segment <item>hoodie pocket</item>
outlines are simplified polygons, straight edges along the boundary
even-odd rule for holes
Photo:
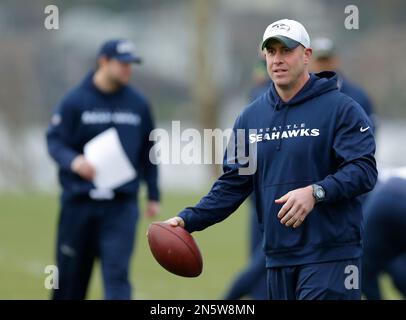
[[[300,228],[295,228],[287,227],[281,224],[277,216],[278,212],[282,208],[283,204],[275,204],[275,200],[281,197],[290,191],[310,185],[314,182],[312,179],[301,179],[303,180],[289,181],[271,184],[263,187],[261,197],[261,203],[263,210],[264,236],[264,246],[266,251],[281,250],[293,248],[305,245],[305,242],[309,240],[309,232],[306,226],[307,222],[306,219]]]
[[[288,192],[292,190],[300,188],[305,187],[313,183],[315,180],[309,178],[305,178],[303,179],[295,180],[276,183],[267,184],[263,186],[264,191],[265,189],[275,187],[275,188],[278,187],[285,189],[289,187],[290,187],[290,190]]]

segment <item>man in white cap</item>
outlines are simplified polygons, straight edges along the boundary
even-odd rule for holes
[[[255,192],[259,223],[263,230],[263,247],[266,257],[269,299],[360,299],[360,259],[362,252],[362,209],[358,196],[373,189],[377,178],[376,162],[374,157],[375,143],[370,121],[357,102],[337,90],[337,78],[335,72],[323,72],[319,74],[309,74],[308,65],[312,53],[309,36],[303,25],[296,21],[284,19],[270,24],[264,32],[262,47],[266,52],[267,70],[274,83],[268,91],[245,108],[236,120],[231,145],[236,146],[231,152],[228,148],[224,162],[224,173],[215,183],[210,191],[196,206],[186,208],[176,217],[166,221],[173,226],[181,226],[190,232],[202,230],[226,218],[235,211],[251,192]],[[243,157],[252,146],[256,146],[255,157]],[[252,167],[252,161],[256,161],[256,172],[248,174],[243,170]],[[238,139],[242,132],[246,133],[243,140]]]

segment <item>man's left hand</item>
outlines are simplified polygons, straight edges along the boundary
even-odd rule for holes
[[[145,217],[151,218],[156,216],[159,214],[160,208],[159,202],[151,200],[149,201],[148,201],[146,210],[144,214]]]
[[[312,186],[307,186],[307,187],[296,189],[289,192],[280,198],[274,201],[277,204],[284,204],[278,213],[278,217],[281,223],[288,227],[296,228],[300,226],[313,208],[316,202],[313,195],[313,190]]]

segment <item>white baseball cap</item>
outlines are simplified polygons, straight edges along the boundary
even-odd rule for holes
[[[272,23],[266,29],[263,36],[262,49],[265,47],[267,42],[271,39],[276,39],[281,42],[285,44],[288,48],[292,49],[296,48],[300,44],[306,48],[310,47],[310,38],[306,30],[302,24],[294,20],[287,19],[283,19]]]

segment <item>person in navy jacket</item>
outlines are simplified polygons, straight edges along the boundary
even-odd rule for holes
[[[406,295],[406,238],[405,234],[406,226],[406,167],[393,170],[387,170],[387,176],[380,179],[375,188],[369,195],[364,206],[365,227],[364,230],[364,249],[362,274],[363,284],[362,291],[366,298],[372,300],[379,300],[383,298],[379,284],[379,277],[383,272],[390,276],[393,283],[405,299]],[[386,172],[383,169],[381,173]]]
[[[371,122],[358,103],[337,89],[337,75],[333,72],[309,74],[308,65],[312,52],[309,35],[301,23],[293,20],[283,19],[270,24],[264,32],[262,48],[266,51],[267,68],[273,84],[268,91],[253,102],[238,116],[234,126],[234,134],[230,141],[235,149],[228,148],[224,160],[224,174],[219,177],[208,194],[195,206],[184,209],[178,216],[168,219],[167,223],[174,226],[182,226],[189,232],[199,231],[223,220],[236,210],[251,192],[255,191],[259,220],[263,233],[263,245],[268,273],[269,299],[360,299],[360,258],[362,254],[362,207],[358,196],[372,190],[377,180],[376,162],[374,157],[375,143]],[[241,131],[246,133],[241,139]]]
[[[137,197],[140,181],[145,181],[148,191],[147,216],[155,216],[159,210],[158,168],[149,157],[149,152],[152,146],[149,136],[154,127],[149,103],[140,93],[128,85],[132,73],[131,64],[141,62],[140,58],[134,54],[134,44],[125,40],[111,40],[104,43],[99,52],[97,69],[89,73],[82,82],[67,94],[56,108],[46,135],[48,150],[58,167],[59,181],[62,187],[61,204],[57,241],[57,262],[59,273],[59,288],[53,291],[53,299],[84,299],[95,258],[100,258],[104,285],[104,295],[106,299],[131,299],[131,287],[128,277],[130,261],[133,249],[135,232],[138,218],[138,210]],[[112,190],[108,190],[96,188],[93,182],[97,173],[95,167],[83,156],[85,144],[101,133],[111,128],[115,128],[124,151],[136,173],[135,178]]]

